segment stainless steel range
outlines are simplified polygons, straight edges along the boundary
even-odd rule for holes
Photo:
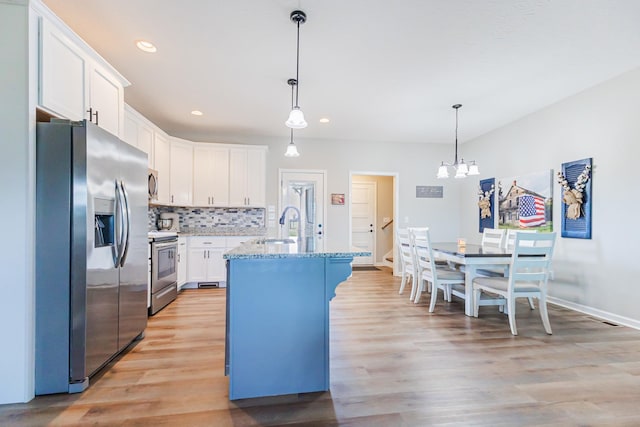
[[[177,233],[173,232],[160,231],[158,232],[150,232],[149,236],[151,247],[151,269],[150,292],[150,301],[149,314],[153,315],[177,298]]]

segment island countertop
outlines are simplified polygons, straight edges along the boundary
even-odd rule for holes
[[[320,237],[309,237],[301,240],[291,239],[291,243],[276,242],[277,239],[268,239],[262,238],[249,241],[227,252],[223,256],[224,259],[255,259],[278,258],[325,258],[371,256],[371,252],[350,249],[333,241]]]

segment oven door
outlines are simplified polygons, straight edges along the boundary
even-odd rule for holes
[[[177,260],[176,256],[177,252],[177,241],[170,242],[152,242],[152,267],[151,290],[152,294],[177,281]]]

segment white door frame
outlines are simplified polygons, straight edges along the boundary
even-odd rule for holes
[[[347,208],[348,208],[349,245],[350,248],[352,244],[352,219],[351,204],[353,176],[356,175],[383,176],[390,176],[394,178],[393,189],[393,211],[394,229],[393,238],[394,258],[393,275],[400,275],[398,258],[398,254],[395,254],[395,231],[399,224],[399,172],[369,171],[349,171],[348,199],[349,201]]]
[[[327,214],[327,170],[311,169],[292,169],[278,168],[278,210],[276,216],[276,220],[280,216],[284,207],[282,206],[283,184],[283,173],[299,173],[322,174],[323,190],[321,197],[323,198],[323,221],[322,226],[323,236],[326,236],[328,219]]]

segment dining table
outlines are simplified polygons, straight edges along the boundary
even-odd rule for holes
[[[432,250],[436,258],[442,259],[456,264],[460,264],[464,266],[465,280],[465,314],[472,317],[474,313],[473,279],[477,276],[478,269],[493,267],[504,268],[506,273],[511,262],[512,251],[503,248],[484,246],[476,244],[466,244],[462,245],[456,242],[437,242],[432,244]]]

